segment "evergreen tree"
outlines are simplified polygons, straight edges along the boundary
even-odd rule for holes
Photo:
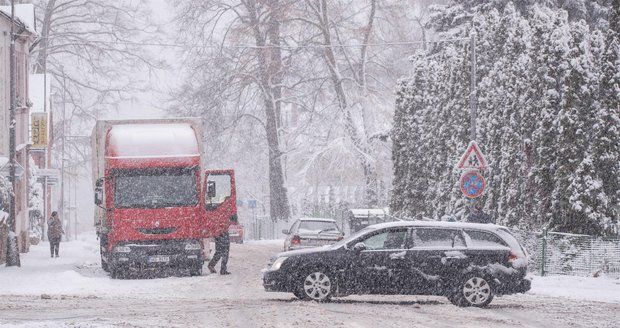
[[[606,1],[494,1],[468,0],[435,9],[430,24],[444,37],[467,38],[473,29],[476,33],[478,108],[478,127],[476,139],[490,162],[490,170],[485,172],[488,188],[485,198],[485,211],[505,225],[535,229],[547,224],[560,231],[596,234],[607,234],[617,229],[620,176],[620,81],[619,0],[613,0],[612,11],[605,9]],[[424,216],[439,220],[444,214],[460,216],[468,202],[461,194],[458,187],[459,172],[454,169],[454,161],[464,150],[469,137],[469,46],[465,41],[438,44],[427,55],[415,57],[413,74],[399,83],[394,132],[394,191],[391,209],[417,217]],[[606,24],[609,14],[609,30]]]

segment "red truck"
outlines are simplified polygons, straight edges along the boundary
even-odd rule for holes
[[[102,267],[114,278],[125,275],[130,269],[172,267],[187,270],[193,275],[202,275],[204,239],[216,236],[227,230],[232,217],[237,215],[234,172],[230,170],[217,170],[205,171],[203,167],[201,120],[193,118],[132,120],[106,120],[97,122],[91,137],[93,153],[93,178],[95,194],[95,209],[94,222],[100,245]]]

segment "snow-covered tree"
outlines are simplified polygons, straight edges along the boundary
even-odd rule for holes
[[[426,54],[412,58],[412,74],[398,83],[394,133],[394,168],[395,176],[392,209],[397,212],[428,215],[439,220],[443,211],[458,217],[463,211],[464,199],[455,189],[451,198],[442,186],[456,184],[458,177],[445,174],[445,163],[455,160],[467,141],[468,119],[458,121],[453,118],[467,116],[468,102],[453,101],[469,97],[468,91],[453,92],[468,84],[468,75],[465,70],[469,65],[468,48],[462,40],[476,32],[478,117],[477,141],[489,159],[490,167],[485,173],[489,187],[483,199],[486,211],[496,218],[499,223],[526,228],[550,227],[561,231],[600,234],[613,232],[618,218],[618,95],[619,75],[616,9],[611,12],[604,1],[590,4],[578,1],[568,8],[567,2],[501,1],[465,1],[436,8],[429,24],[442,36],[456,41],[439,43]],[[421,80],[430,71],[438,78]],[[454,58],[460,58],[460,64],[454,65]],[[407,199],[415,194],[416,200]]]

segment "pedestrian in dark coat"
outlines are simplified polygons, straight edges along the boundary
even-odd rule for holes
[[[53,211],[48,221],[48,238],[50,243],[50,247],[51,257],[59,257],[59,246],[61,238],[64,233],[61,222],[56,211]]]
[[[221,258],[220,271],[220,275],[227,275],[231,273],[227,271],[227,263],[229,258],[230,240],[228,229],[227,227],[219,236],[215,237],[215,252],[212,259],[208,262],[208,268],[211,273],[216,273],[215,265]],[[233,215],[230,220],[233,224],[237,222],[237,216]]]
[[[467,222],[476,223],[494,223],[494,221],[492,217],[484,212],[482,203],[478,202],[471,207],[469,215],[467,217]]]

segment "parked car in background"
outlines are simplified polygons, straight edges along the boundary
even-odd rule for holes
[[[324,301],[333,296],[345,296],[351,294],[397,294],[446,296],[454,305],[483,307],[488,305],[495,295],[522,293],[530,289],[531,282],[527,277],[527,253],[507,228],[491,224],[485,224],[427,221],[401,221],[372,225],[329,247],[283,252],[272,258],[267,269],[263,271],[263,284],[266,291],[291,292],[301,299]]]
[[[337,225],[335,220],[323,218],[311,218],[305,217],[297,220],[292,224],[291,228],[287,230],[282,230],[283,234],[287,235],[284,244],[284,251],[315,247],[333,244],[343,238],[344,234]]]
[[[239,224],[231,224],[228,229],[230,241],[238,244],[242,244],[244,239],[244,226]]]

